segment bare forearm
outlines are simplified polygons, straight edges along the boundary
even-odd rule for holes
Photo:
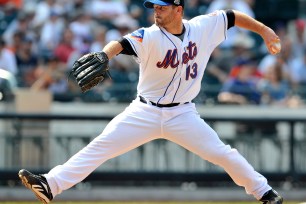
[[[117,41],[113,41],[109,42],[103,49],[103,53],[104,51],[107,55],[109,59],[111,59],[115,56],[119,54],[123,49],[122,45]]]
[[[262,37],[265,43],[268,50],[271,54],[276,54],[280,52],[281,50],[280,46],[277,45],[281,43],[279,38],[272,29],[262,23],[251,17],[239,11],[234,10],[235,18],[235,26],[236,26],[249,30],[258,34]]]
[[[235,19],[235,26],[236,26],[249,30],[258,34],[261,35],[263,31],[266,26],[262,23],[251,17],[239,11],[235,10],[234,9]]]

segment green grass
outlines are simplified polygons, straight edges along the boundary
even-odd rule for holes
[[[123,204],[121,203],[128,204],[261,204],[258,202],[124,202],[126,201],[120,202],[59,202],[53,201],[52,204]],[[11,202],[7,201],[9,202],[0,202],[0,204],[39,204],[42,202]],[[299,204],[299,202],[287,202],[284,204]]]

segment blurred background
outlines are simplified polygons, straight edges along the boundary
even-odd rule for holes
[[[69,75],[73,62],[86,53],[100,51],[109,41],[114,40],[141,27],[149,26],[153,23],[152,12],[143,8],[143,0],[0,0],[0,195],[0,200],[17,200],[32,199],[32,195],[23,188],[18,180],[17,173],[20,168],[26,168],[36,173],[46,173],[53,167],[64,162],[98,135],[112,118],[119,113],[135,98],[138,79],[138,65],[131,57],[120,55],[110,61],[112,80],[107,80],[84,95]],[[256,170],[265,175],[273,186],[291,200],[306,200],[306,24],[306,0],[185,0],[185,19],[223,9],[234,9],[239,10],[259,20],[274,29],[281,39],[283,49],[280,54],[273,56],[268,53],[260,36],[242,29],[232,28],[228,31],[228,37],[213,53],[210,59],[203,78],[201,91],[195,100],[200,114],[218,133],[223,141],[238,149],[253,166]],[[251,196],[246,196],[244,190],[236,186],[221,168],[204,161],[177,145],[164,140],[156,140],[114,159],[108,161],[92,173],[87,179],[59,197],[64,200],[227,200],[252,200]]]

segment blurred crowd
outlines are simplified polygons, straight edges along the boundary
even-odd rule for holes
[[[15,79],[14,83],[16,87],[38,90],[48,90],[52,92],[54,100],[63,102],[80,100],[86,102],[101,102],[105,101],[124,102],[129,102],[135,97],[138,78],[138,65],[133,58],[123,55],[119,55],[110,62],[112,79],[107,80],[87,93],[82,94],[69,73],[74,61],[86,53],[100,51],[109,41],[118,39],[122,36],[139,28],[149,26],[153,23],[152,11],[143,8],[143,0],[1,0],[0,5],[0,68]],[[248,104],[290,106],[298,106],[303,105],[306,99],[306,21],[302,17],[285,21],[278,21],[270,25],[280,36],[283,48],[280,54],[273,56],[268,53],[260,36],[234,27],[229,30],[227,38],[213,53],[204,76],[202,91],[196,100],[201,103]],[[256,13],[254,12],[255,0],[185,0],[185,18],[189,19],[197,15],[206,14],[219,9],[236,9],[256,18]],[[8,86],[0,81],[1,89],[6,91]]]

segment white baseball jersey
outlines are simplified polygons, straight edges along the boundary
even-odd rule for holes
[[[177,37],[168,32],[164,29],[154,25],[148,28],[142,28],[124,37],[129,41],[138,57],[140,64],[140,72],[138,88],[138,94],[146,98],[151,101],[163,104],[182,102],[189,102],[196,97],[200,90],[201,86],[201,82],[207,63],[212,52],[226,37],[227,23],[227,18],[224,11],[217,11],[211,14],[199,16],[188,21],[183,19],[183,23],[186,29],[183,42]]]

